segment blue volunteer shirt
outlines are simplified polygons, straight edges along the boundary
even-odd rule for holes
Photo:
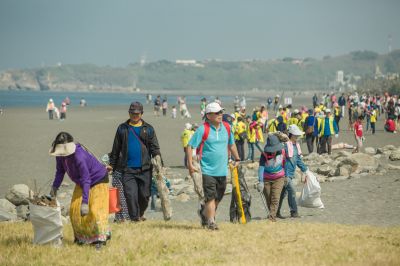
[[[127,167],[132,168],[140,168],[142,165],[142,155],[141,144],[138,138],[139,137],[136,137],[132,131],[133,129],[137,136],[141,135],[140,134],[140,132],[142,127],[136,127],[129,125],[128,140],[128,150]]]
[[[208,137],[204,144],[202,154],[202,158],[200,164],[202,173],[206,175],[213,176],[227,176],[228,150],[228,144],[233,146],[234,142],[234,138],[232,130],[228,139],[228,133],[222,122],[218,130],[212,125],[210,123],[210,129]],[[201,125],[195,132],[190,140],[188,145],[194,148],[198,148],[201,143],[204,132],[204,125]]]

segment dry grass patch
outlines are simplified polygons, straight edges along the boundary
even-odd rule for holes
[[[111,242],[101,251],[97,253],[92,246],[78,246],[73,244],[73,235],[71,225],[64,226],[64,244],[62,248],[54,248],[50,246],[36,246],[31,244],[33,233],[31,223],[0,223],[0,265],[152,265],[156,264],[169,265],[213,265],[217,264],[242,265],[361,265],[400,265],[400,227],[382,228],[367,226],[350,226],[333,224],[289,223],[282,222],[274,223],[263,221],[255,222],[245,225],[237,225],[225,223],[220,223],[220,231],[213,232],[202,229],[198,224],[179,222],[148,221],[144,223],[134,224],[112,225],[113,233]]]

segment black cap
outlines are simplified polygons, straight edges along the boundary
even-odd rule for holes
[[[143,113],[143,105],[139,102],[132,102],[129,109],[129,113]]]

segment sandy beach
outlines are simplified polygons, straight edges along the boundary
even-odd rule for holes
[[[72,134],[77,142],[83,143],[98,157],[110,151],[117,126],[128,118],[128,106],[81,107],[71,106],[68,111],[66,121],[49,120],[44,108],[8,108],[0,118],[0,198],[4,197],[7,190],[14,184],[24,183],[33,188],[33,180],[37,181],[38,186],[42,188],[42,192],[48,192],[53,179],[55,170],[55,158],[48,156],[48,150],[57,133],[61,131],[66,131]],[[300,209],[303,219],[309,221],[314,221],[359,224],[400,225],[400,174],[392,170],[388,175],[376,177],[372,176],[330,183],[321,183],[323,194],[322,198],[326,206],[326,210]],[[201,123],[198,105],[188,107],[192,115],[192,119],[172,119],[169,113],[167,117],[155,117],[152,111],[152,105],[145,105],[144,119],[155,127],[164,161],[166,166],[176,170],[183,177],[188,174],[183,168],[183,152],[180,140],[180,135],[186,122]],[[383,131],[383,115],[378,119],[376,135],[366,132],[365,147],[380,147],[390,144],[400,147],[400,134],[388,134]],[[174,202],[174,219],[197,221],[196,210],[196,200],[193,199],[186,203]],[[353,133],[347,130],[347,117],[340,122],[341,130],[339,139],[333,139],[334,143],[343,142],[354,144]],[[252,189],[253,197],[252,211],[254,219],[264,219],[265,215],[258,193]],[[228,194],[222,203],[219,220],[228,220],[228,207],[231,199]],[[295,107],[304,104],[310,105],[310,99],[294,99]],[[147,214],[150,219],[162,219],[161,211]],[[260,103],[255,102],[250,104],[248,111]],[[234,108],[226,103],[227,112],[231,112]],[[284,214],[288,212],[288,206],[284,205]],[[303,143],[302,149],[306,152],[306,147]],[[300,186],[296,189],[301,190]]]

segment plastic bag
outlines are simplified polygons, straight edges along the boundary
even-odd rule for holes
[[[306,173],[306,183],[304,184],[302,192],[298,200],[298,205],[303,207],[312,208],[324,208],[324,204],[322,202],[320,197],[321,195],[321,188],[319,183],[317,180],[316,176],[312,172],[308,170]]]
[[[57,207],[41,206],[29,203],[30,215],[30,219],[33,226],[34,234],[33,244],[45,244],[50,243],[58,245],[61,243],[63,226],[61,216],[61,207],[57,201]]]

